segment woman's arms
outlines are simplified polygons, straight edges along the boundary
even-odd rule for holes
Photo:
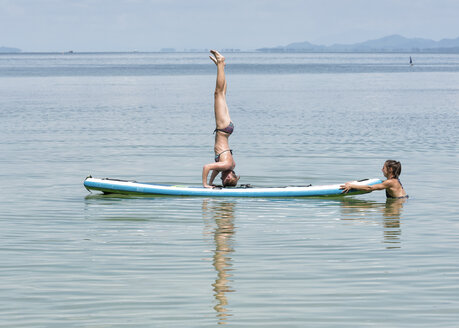
[[[209,185],[211,186],[215,185],[213,184],[215,177],[216,179],[216,176],[221,172],[214,170],[213,170],[211,174],[210,180],[209,181]]]
[[[393,181],[387,180],[383,182],[382,183],[369,186],[370,185],[361,185],[353,184],[352,182],[348,182],[343,185],[340,186],[341,189],[343,189],[343,193],[348,193],[351,189],[368,191],[383,190],[390,188],[392,186],[392,182]]]
[[[212,185],[213,181],[218,174],[222,171],[231,170],[233,167],[231,162],[215,162],[217,163],[213,163],[204,165],[202,173],[202,183],[203,187],[208,188],[212,188],[213,186]],[[207,178],[211,170],[213,171],[210,178],[209,184],[207,184]]]

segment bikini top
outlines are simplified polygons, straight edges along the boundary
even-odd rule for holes
[[[225,150],[220,153],[216,155],[215,156],[215,162],[219,162],[220,156],[222,154],[229,151],[232,155],[233,154],[231,149],[226,149],[228,150]]]

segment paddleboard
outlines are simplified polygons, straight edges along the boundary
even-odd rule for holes
[[[197,186],[169,185],[112,179],[108,178],[95,178],[89,177],[84,180],[84,185],[88,191],[101,191],[104,193],[150,195],[189,196],[230,197],[304,197],[333,196],[363,194],[367,191],[351,190],[349,193],[343,194],[339,184],[328,185],[306,186],[266,187],[254,187],[247,185],[243,185],[239,187],[215,188],[211,189]],[[373,185],[383,182],[379,179],[366,179],[353,182],[362,185]]]

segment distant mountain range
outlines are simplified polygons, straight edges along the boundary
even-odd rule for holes
[[[455,39],[443,39],[439,41],[435,41],[430,39],[418,38],[407,38],[400,35],[391,35],[381,38],[353,44],[334,44],[329,46],[312,44],[308,41],[292,43],[285,46],[279,46],[270,48],[268,47],[256,49],[256,51],[261,52],[289,53],[290,52],[389,52],[405,52],[414,53],[419,52],[450,53],[459,53],[459,37]],[[19,53],[23,50],[16,48],[0,46],[0,53]],[[175,49],[161,49],[162,52],[168,52],[175,51]],[[224,49],[233,52],[237,52],[242,51],[239,49]],[[188,49],[184,50],[193,52],[195,49]]]
[[[0,53],[16,53],[21,52],[21,50],[16,48],[2,47],[0,47]]]
[[[286,46],[280,46],[272,48],[260,48],[255,50],[262,52],[432,52],[459,53],[459,37],[455,39],[444,39],[437,41],[420,38],[408,38],[398,35],[392,35],[381,38],[353,44],[336,44],[329,46],[317,45],[307,42],[292,43]]]

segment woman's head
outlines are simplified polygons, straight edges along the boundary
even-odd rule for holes
[[[395,178],[397,179],[401,173],[401,164],[399,161],[391,160],[387,160],[384,164],[383,168],[383,172],[386,178]]]
[[[240,177],[239,175],[239,178],[233,170],[229,170],[227,171],[223,171],[221,177],[223,186],[225,187],[228,186],[236,186]]]

